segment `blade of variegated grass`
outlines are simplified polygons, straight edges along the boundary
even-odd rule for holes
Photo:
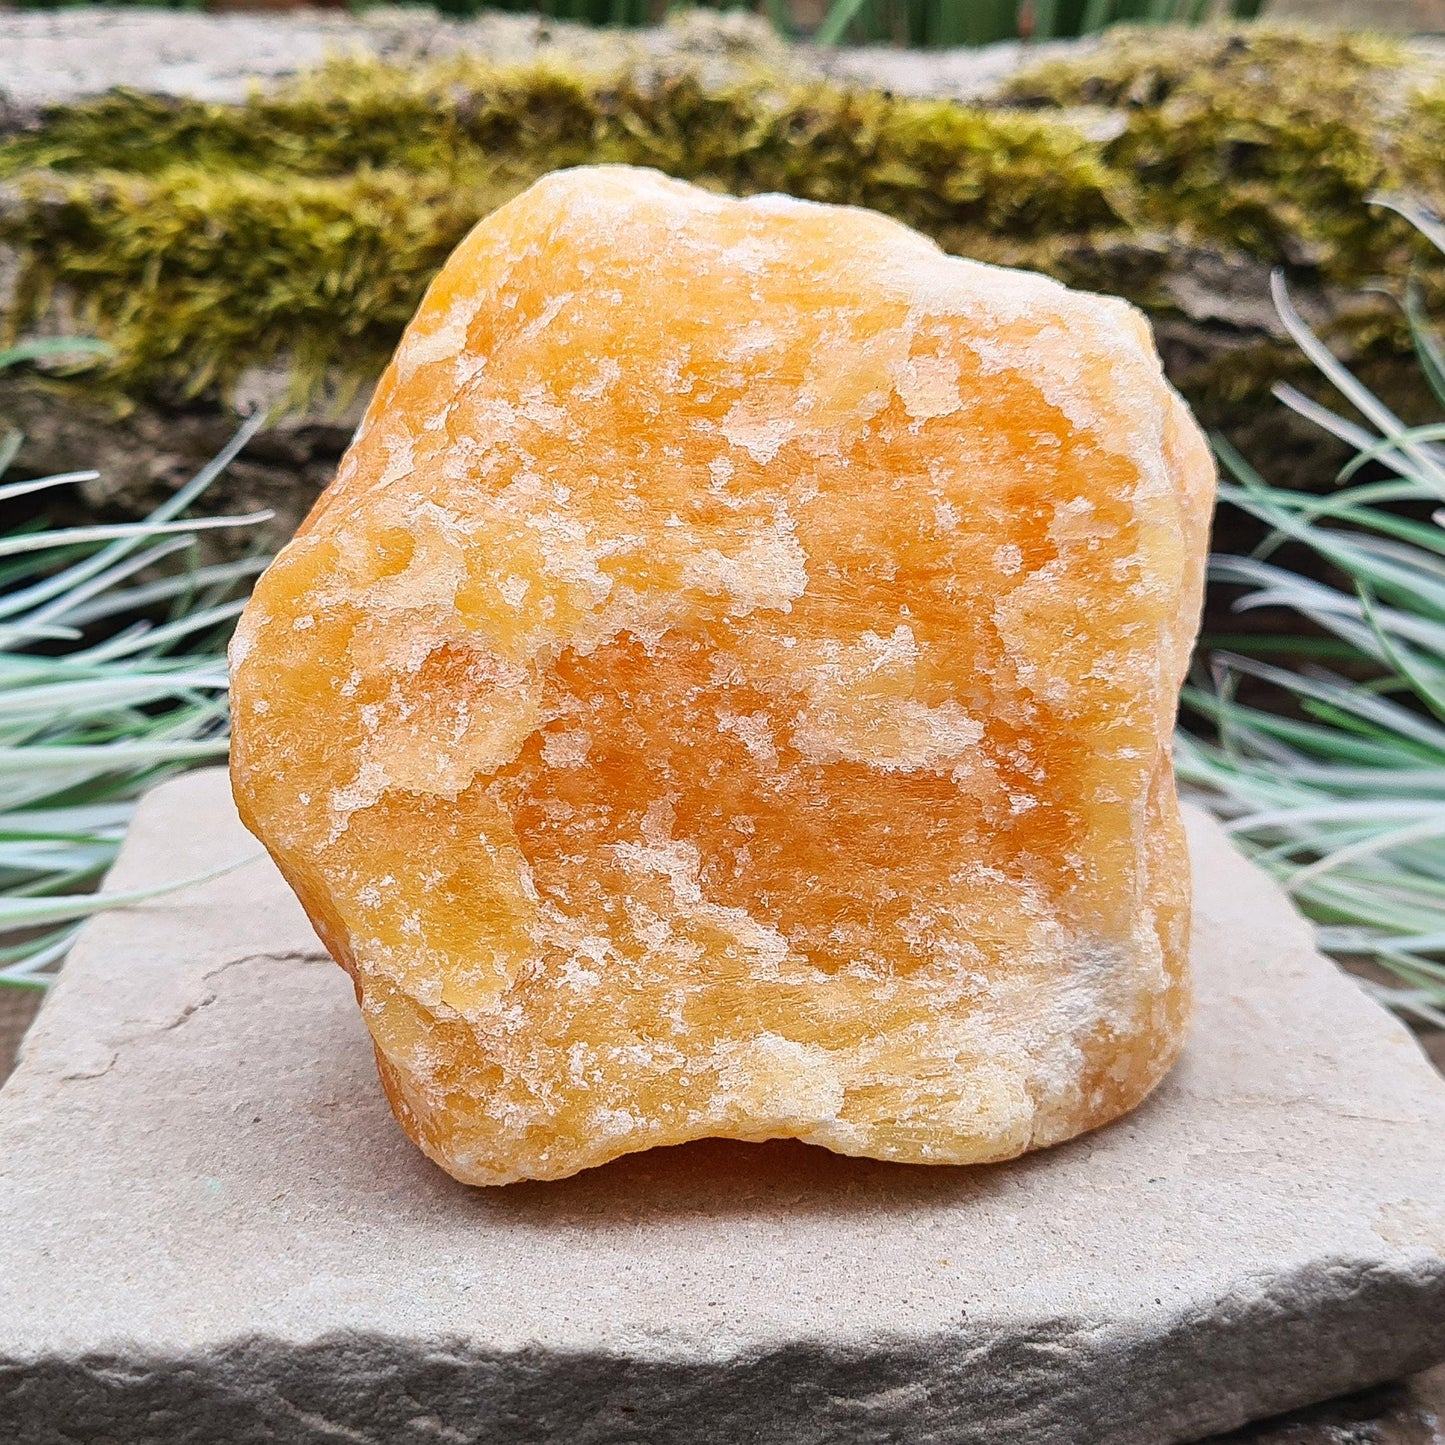
[[[1246,589],[1234,605],[1242,612],[1293,614],[1332,640],[1330,652],[1349,673],[1322,666],[1318,638],[1268,634],[1252,639],[1251,656],[1215,650],[1212,683],[1185,689],[1185,710],[1214,724],[1212,740],[1180,730],[1175,756],[1181,780],[1203,790],[1237,841],[1284,885],[1318,925],[1320,944],[1345,957],[1369,957],[1400,980],[1400,987],[1375,987],[1376,996],[1418,1019],[1445,1023],[1445,531],[1439,509],[1429,523],[1395,509],[1402,504],[1431,504],[1445,495],[1445,421],[1408,427],[1334,359],[1302,322],[1276,277],[1276,299],[1285,325],[1301,348],[1366,421],[1364,426],[1287,387],[1276,390],[1283,404],[1353,447],[1334,494],[1320,496],[1272,487],[1225,443],[1217,451],[1234,484],[1222,487],[1221,500],[1249,512],[1270,530],[1251,556],[1211,559],[1212,580]],[[1426,380],[1445,404],[1445,362],[1416,286],[1406,297],[1407,313]],[[1334,570],[1302,576],[1270,559],[1285,541],[1306,549]],[[1357,482],[1366,467],[1394,472],[1394,480]],[[1241,679],[1257,688],[1249,705],[1237,699]],[[1436,225],[1427,232],[1437,242],[1445,233]]]
[[[201,567],[194,565],[197,534],[205,530],[251,524],[267,514],[189,520],[181,517],[262,424],[258,416],[241,428],[223,453],[143,522],[48,529],[31,523],[0,540],[0,984],[40,987],[73,941],[78,921],[104,909],[135,905],[193,881],[179,878],[151,889],[96,894],[93,888],[113,861],[138,794],[177,769],[223,758],[227,751],[226,669],[220,650],[242,602],[233,593],[265,565],[259,557]],[[0,501],[89,480],[94,474],[78,472],[0,488]]]
[[[92,555],[52,576],[0,599],[0,619],[64,596],[75,585],[103,571],[120,557],[126,555],[144,538],[134,535],[116,539]],[[264,423],[264,415],[258,414],[246,422],[217,457],[200,470],[194,478],[154,511],[148,520],[159,526],[170,522],[188,508],[216,479],[254,437]]]

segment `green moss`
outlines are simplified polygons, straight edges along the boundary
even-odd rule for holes
[[[887,210],[952,245],[1021,259],[1041,236],[1119,222],[1122,189],[1090,145],[1056,117],[985,113],[822,86],[778,87],[766,78],[710,93],[691,76],[600,85],[548,70],[498,71],[456,64],[418,72],[355,62],[329,67],[283,94],[238,107],[168,102],[125,92],[54,114],[41,131],[0,146],[0,168],[13,178],[0,236],[23,256],[22,278],[9,323],[21,328],[42,313],[58,287],[80,298],[85,322],[117,346],[112,380],[124,390],[183,397],[226,387],[247,367],[286,357],[304,387],[333,365],[373,370],[393,345],[430,277],[472,223],[540,174],[561,165],[601,160],[651,166],[715,187],[747,194],[773,190]]]
[[[204,103],[120,90],[82,105],[56,108],[36,133],[17,136],[0,147],[0,175],[41,168],[77,173],[114,169],[150,175],[181,164],[216,170],[241,169],[287,175],[340,176],[367,168],[400,168],[419,172],[446,170],[470,151],[501,155],[572,150],[581,157],[591,150],[606,94],[597,83],[550,68],[491,69],[460,61],[419,68],[400,68],[360,59],[330,63],[275,94],[257,94],[243,105]]]
[[[1400,145],[1402,178],[1406,189],[1427,196],[1439,209],[1445,200],[1445,185],[1441,182],[1445,169],[1445,80],[1438,80],[1420,88],[1410,96],[1401,128]]]
[[[0,144],[0,176],[42,170],[82,175],[115,170],[155,177],[178,166],[284,177],[337,177],[379,168],[431,176],[492,166],[530,175],[561,166],[603,160],[645,165],[741,192],[784,189],[821,199],[910,205],[951,225],[972,217],[1014,234],[1110,220],[1117,181],[1088,142],[1056,117],[970,110],[949,102],[904,99],[824,85],[781,85],[768,76],[710,91],[692,74],[593,81],[545,67],[497,70],[460,60],[420,70],[354,60],[329,65],[280,94],[229,107],[118,91],[89,104],[54,111],[40,131]]]
[[[1404,127],[1391,117],[1404,59],[1397,47],[1366,37],[1263,30],[1233,33],[1205,32],[1177,35],[1167,47],[1148,31],[1119,32],[1097,55],[1044,65],[1012,82],[1008,95],[1019,103],[1049,106],[1108,104],[1123,109],[1125,128],[1105,149],[1105,160],[1137,179],[1148,218],[1268,260],[1316,265],[1329,278],[1348,282],[1395,265],[1409,228],[1370,211],[1368,197],[1401,183]],[[1416,167],[1415,181],[1428,195],[1439,196],[1445,179],[1445,150],[1436,149],[1433,159]]]
[[[59,293],[75,300],[84,322],[117,346],[110,381],[124,395],[170,398],[224,392],[246,367],[284,359],[295,365],[299,395],[330,370],[370,375],[389,351],[430,277],[472,222],[550,168],[593,161],[637,163],[740,194],[770,191],[879,208],[932,235],[951,251],[1045,269],[1072,281],[1105,286],[1152,308],[1170,304],[1155,285],[1174,247],[1203,240],[1261,259],[1303,262],[1346,285],[1405,265],[1404,231],[1365,206],[1371,190],[1409,183],[1433,197],[1445,191],[1445,87],[1398,104],[1399,55],[1375,42],[1261,31],[1247,34],[1124,32],[1089,57],[1040,67],[1015,81],[1003,103],[987,109],[756,76],[712,89],[691,73],[597,77],[543,68],[496,70],[465,59],[405,70],[368,60],[331,64],[278,93],[228,106],[119,93],[52,113],[37,131],[1,142],[0,242],[19,252],[22,277],[6,323],[13,332],[35,323]],[[1124,107],[1123,131],[1104,141],[1089,139],[1070,108],[1100,102]]]
[[[91,178],[53,177],[23,184],[27,256],[16,313],[42,315],[57,285],[80,299],[81,325],[111,340],[117,354],[111,381],[126,390],[177,398],[227,388],[246,367],[285,358],[295,365],[299,389],[313,385],[333,364],[365,374],[379,370],[430,278],[472,222],[506,196],[480,179],[458,185],[457,179],[376,170],[345,178],[284,178],[176,167],[150,178],[108,172]]]
[[[1297,104],[1321,86],[1332,88],[1364,83],[1372,89],[1375,76],[1395,71],[1407,62],[1407,52],[1397,43],[1378,35],[1264,26],[1167,29],[1123,26],[1112,28],[1099,45],[1022,70],[1005,85],[1004,96],[1017,102],[1061,106],[1086,104],[1142,108],[1157,107],[1183,91],[1234,83],[1245,77],[1286,94]]]

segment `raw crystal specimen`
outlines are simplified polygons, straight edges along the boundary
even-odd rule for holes
[[[1168,753],[1175,700],[1197,618],[1213,470],[1201,434],[1162,377],[1143,319],[1123,303],[948,256],[881,215],[766,196],[739,202],[626,167],[553,174],[475,228],[430,288],[331,487],[258,585],[233,644],[236,798],[355,984],[395,1113],[420,1147],[462,1181],[560,1177],[630,1151],[705,1136],[796,1137],[848,1153],[939,1164],[1003,1159],[1093,1128],[1137,1104],[1173,1060],[1186,1027],[1188,874]]]

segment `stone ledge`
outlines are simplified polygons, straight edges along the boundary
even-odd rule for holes
[[[405,63],[464,52],[504,64],[552,60],[606,69],[685,57],[695,62],[759,62],[805,75],[827,75],[904,94],[972,99],[991,93],[1022,66],[1055,53],[1079,53],[1097,42],[1005,43],[979,48],[931,52],[882,47],[828,50],[786,45],[765,22],[740,12],[684,14],[665,26],[629,31],[602,29],[528,15],[486,12],[473,19],[455,21],[415,7],[377,7],[357,16],[331,11],[213,14],[191,11],[76,6],[57,10],[0,12],[0,123],[30,120],[45,106],[72,103],[122,87],[205,101],[240,103],[257,87],[266,88],[337,55],[360,54]]]
[[[926,1170],[841,1158],[797,1145],[704,1143],[634,1157],[561,1183],[472,1192],[443,1177],[408,1144],[387,1113],[346,978],[327,963],[275,870],[260,860],[162,902],[95,920],[76,949],[0,1099],[0,1438],[17,1445],[71,1442],[556,1441],[712,1445],[944,1440],[965,1445],[1170,1445],[1416,1369],[1445,1356],[1445,1090],[1408,1034],[1311,949],[1308,932],[1271,885],[1196,815],[1198,1027],[1180,1065],[1144,1108],[1100,1133],[1004,1167]],[[110,886],[129,887],[246,858],[255,846],[235,821],[221,772],[168,783],[145,802]]]

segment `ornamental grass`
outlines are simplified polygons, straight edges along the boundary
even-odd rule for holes
[[[1214,557],[1210,575],[1214,586],[1242,589],[1234,608],[1267,620],[1236,649],[1214,646],[1207,677],[1185,691],[1186,725],[1178,735],[1177,764],[1181,779],[1202,789],[1238,844],[1275,877],[1316,925],[1320,946],[1347,961],[1368,961],[1382,972],[1369,986],[1383,1001],[1428,1024],[1445,1028],[1445,445],[1445,419],[1410,426],[1338,361],[1296,312],[1282,278],[1275,276],[1275,299],[1286,330],[1343,402],[1341,410],[1319,404],[1289,385],[1276,389],[1282,403],[1347,444],[1354,454],[1325,496],[1273,486],[1226,442],[1217,445],[1230,481],[1220,491],[1223,505],[1242,509],[1268,530],[1250,555]],[[1445,414],[1445,343],[1427,315],[1418,279],[1406,291],[1404,310],[1421,371],[1439,409]],[[1387,204],[1445,255],[1445,227],[1415,204],[1400,201]]]

